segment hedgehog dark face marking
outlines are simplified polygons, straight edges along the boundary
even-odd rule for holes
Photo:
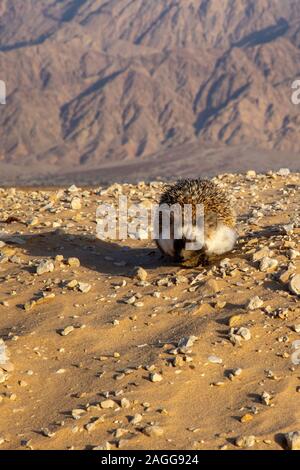
[[[173,185],[168,187],[162,195],[159,203],[168,207],[179,205],[184,213],[184,207],[191,206],[192,214],[191,220],[185,221],[183,216],[181,235],[179,239],[175,238],[176,228],[174,225],[178,222],[174,217],[170,217],[171,227],[170,236],[167,238],[163,236],[162,219],[160,219],[159,236],[156,242],[162,252],[177,261],[193,260],[194,264],[203,264],[206,257],[219,256],[232,250],[237,240],[237,233],[235,229],[236,223],[236,217],[230,201],[225,192],[212,182],[205,180],[196,179],[194,180],[182,180]],[[198,222],[197,207],[201,206],[203,213],[202,224],[199,228]]]

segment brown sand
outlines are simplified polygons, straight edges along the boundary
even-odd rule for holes
[[[0,338],[4,339],[14,367],[0,387],[0,439],[2,449],[87,449],[95,447],[131,449],[236,449],[235,440],[238,436],[256,436],[255,449],[282,449],[282,433],[300,429],[299,368],[291,362],[292,342],[300,337],[292,327],[300,322],[299,297],[288,291],[288,277],[278,278],[293,263],[292,272],[300,272],[300,258],[290,261],[291,250],[299,248],[299,227],[287,235],[283,228],[299,210],[299,193],[300,173],[285,177],[266,175],[260,177],[226,176],[220,180],[235,196],[239,219],[240,240],[235,252],[231,254],[228,267],[183,269],[162,259],[152,243],[134,240],[112,243],[95,240],[95,210],[100,201],[114,201],[119,187],[111,187],[101,197],[93,191],[78,191],[83,203],[82,210],[70,210],[71,192],[3,190],[0,200],[0,220],[16,215],[22,223],[1,224],[1,238],[9,234],[22,239],[8,241],[1,249],[0,282]],[[160,185],[141,185],[121,187],[133,201],[146,200],[150,202],[159,195]],[[272,250],[271,257],[280,263],[273,273],[261,272],[252,255],[265,246]],[[244,326],[251,331],[251,339],[234,346],[229,339],[229,319],[235,315],[235,327]],[[191,335],[199,337],[194,345],[178,355],[181,359],[176,367],[169,363],[177,357],[169,353],[181,339]],[[44,259],[54,260],[57,255],[63,255],[63,261],[55,261],[55,271],[38,276],[35,272],[37,264]],[[23,306],[43,293],[56,296],[26,312]],[[73,279],[92,285],[88,294],[65,286]],[[148,277],[144,286],[134,275],[136,265],[147,269]],[[164,431],[161,436],[145,436],[145,427],[156,424]],[[261,307],[251,311],[246,304],[257,295],[264,301]],[[102,409],[98,404],[110,397],[115,403],[114,409]],[[81,267],[69,267],[67,261],[70,256],[80,259]],[[149,380],[149,373],[160,373],[162,381],[154,383]],[[60,336],[59,331],[71,325],[76,328],[67,336]],[[123,302],[135,294],[141,294],[134,306]],[[222,364],[210,364],[207,358],[212,355],[222,358]],[[81,419],[73,419],[71,410],[84,409]],[[98,417],[102,418],[90,432],[84,427]],[[268,406],[261,398],[262,392],[268,392],[272,398]],[[242,368],[242,375],[229,378],[230,371]],[[128,408],[119,407],[122,397],[131,401]],[[131,423],[131,416],[142,414],[140,423]],[[157,285],[158,280],[168,277],[167,286]],[[241,422],[241,417],[248,414],[249,422]],[[27,223],[37,216],[36,225]],[[55,434],[48,438],[46,428]],[[160,299],[152,295],[160,291]]]

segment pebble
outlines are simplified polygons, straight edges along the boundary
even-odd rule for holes
[[[242,448],[249,448],[254,446],[255,444],[255,440],[256,440],[255,436],[251,435],[247,436],[239,436],[235,441],[236,446]]]
[[[155,383],[157,382],[161,382],[163,379],[162,375],[161,375],[158,373],[151,373],[149,377],[151,382]]]
[[[70,267],[75,268],[79,268],[80,266],[80,261],[79,259],[74,257],[70,257],[67,262]]]
[[[300,450],[300,431],[293,431],[295,432],[290,432],[286,434],[285,433],[285,438],[288,450]]]
[[[252,311],[255,310],[256,310],[262,307],[264,303],[262,299],[259,298],[261,297],[256,296],[251,299],[250,300],[248,304],[248,309]]]
[[[244,327],[242,327],[238,329],[235,334],[242,337],[245,341],[249,341],[251,338],[251,333],[249,329]]]
[[[248,413],[244,415],[243,415],[240,420],[242,422],[240,423],[245,423],[249,422],[253,420],[253,415]]]
[[[299,296],[300,294],[300,274],[297,274],[291,278],[289,285],[289,288],[292,293]]]
[[[294,332],[299,333],[300,333],[300,324],[297,324],[293,326],[293,328]]]
[[[50,273],[54,271],[54,264],[52,261],[48,260],[45,260],[40,262],[36,269],[37,274],[40,275],[47,273]]]
[[[252,258],[254,262],[260,261],[265,258],[268,257],[269,257],[273,254],[269,249],[268,247],[265,247],[261,249],[254,253]]]
[[[4,371],[0,369],[0,384],[4,383],[7,380],[8,376]]]
[[[260,262],[260,271],[263,272],[269,272],[273,271],[277,268],[279,263],[278,262],[276,259],[273,259],[268,257],[264,257]]]
[[[242,318],[241,315],[234,315],[231,317],[230,318],[228,323],[230,327],[233,327],[240,323]]]
[[[0,368],[2,368],[7,371],[9,371],[13,370],[13,366],[10,362],[9,357],[10,355],[7,347],[3,339],[1,337],[0,340]],[[9,369],[9,370],[7,369],[8,367]]]
[[[246,177],[246,178],[250,180],[256,178],[257,175],[255,170],[249,170],[248,172],[247,170]]]
[[[129,297],[128,299],[124,300],[124,304],[125,303],[129,305],[133,305],[136,301],[138,299],[134,296]]]
[[[155,425],[151,426],[148,426],[143,429],[143,433],[148,436],[151,437],[162,437],[164,433],[164,429],[159,426]]]
[[[218,281],[214,279],[210,279],[203,284],[200,289],[202,296],[213,296],[222,290],[220,283]]]
[[[288,284],[292,277],[295,273],[294,266],[289,266],[287,270],[286,270],[280,275],[279,279],[282,284]]]
[[[289,173],[291,172],[289,168],[281,168],[277,173],[278,176],[286,177],[291,174]]]
[[[214,355],[210,355],[208,358],[208,361],[213,364],[222,364],[223,362],[223,360],[219,357]]]
[[[140,413],[136,414],[130,419],[130,423],[134,425],[136,425],[140,423],[143,419],[143,417]]]
[[[69,282],[67,284],[68,289],[74,289],[78,286],[78,282],[75,278],[74,280],[72,280]]]
[[[78,420],[86,413],[86,411],[82,409],[74,409],[74,411],[73,409],[71,413],[73,418],[73,419]]]
[[[229,335],[229,339],[233,345],[241,346],[241,340],[248,341],[251,339],[251,333],[249,329],[244,327],[240,327],[242,328],[234,329],[236,328],[231,328]]]
[[[290,249],[288,253],[288,256],[290,260],[293,260],[299,257],[300,257],[300,252],[296,250],[292,249]]]
[[[148,273],[147,272],[144,268],[140,267],[137,270],[136,274],[136,278],[141,281],[146,281],[147,277],[148,277]]]
[[[92,420],[88,423],[85,425],[85,429],[89,432],[90,432],[94,431],[99,424],[104,422],[104,416],[97,418]]]
[[[107,440],[104,444],[104,445],[93,447],[93,449],[91,450],[96,451],[111,450],[111,445]]]
[[[184,360],[182,356],[177,355],[172,359],[172,363],[174,367],[182,367],[184,364]]]
[[[84,293],[88,293],[91,289],[91,285],[87,283],[83,283],[81,281],[78,285],[78,287],[80,291],[80,292]]]
[[[112,399],[109,399],[105,400],[100,403],[100,407],[103,409],[111,409],[115,407],[116,407],[116,403]]]
[[[43,428],[42,427],[41,432],[45,437],[47,437],[51,438],[55,436],[55,432],[51,431],[47,428]]]
[[[122,408],[126,409],[130,407],[130,401],[126,398],[125,397],[121,399],[121,408]]]
[[[183,339],[180,339],[177,346],[179,347],[177,348],[191,348],[194,344],[196,340],[197,342],[198,337],[192,335],[192,336],[181,338]]]
[[[70,325],[72,326],[68,326],[64,328],[64,329],[59,332],[61,336],[66,336],[70,334],[70,333],[74,331],[75,327],[74,329],[74,326]]]
[[[262,403],[266,405],[266,406],[270,406],[272,398],[272,397],[268,392],[264,391],[261,395],[261,399]]]
[[[74,197],[71,202],[71,208],[74,210],[80,210],[82,208],[81,199],[77,197]]]

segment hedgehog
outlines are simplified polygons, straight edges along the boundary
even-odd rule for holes
[[[209,264],[214,259],[218,259],[226,253],[232,251],[237,240],[236,221],[236,216],[229,197],[221,188],[211,181],[198,179],[179,180],[176,184],[167,187],[161,196],[159,205],[158,234],[155,241],[161,252],[176,261],[189,266],[195,266]],[[163,216],[166,210],[168,214],[170,230],[164,233],[163,222],[165,223]],[[174,216],[175,212],[170,211],[171,206],[179,208],[181,214],[179,219]],[[191,207],[190,217],[185,216],[185,207]],[[202,211],[199,218],[199,207]]]

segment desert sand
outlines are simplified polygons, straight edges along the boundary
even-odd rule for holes
[[[119,194],[128,195],[132,202],[144,201],[149,205],[158,198],[163,186],[161,182],[115,185],[106,188],[17,189],[11,188],[0,190],[0,334],[8,360],[0,369],[0,449],[179,449],[285,449],[284,434],[300,429],[300,374],[292,345],[300,336],[299,278],[300,268],[299,238],[300,234],[299,194],[300,173],[273,173],[258,175],[249,171],[247,174],[218,176],[214,179],[232,194],[238,215],[239,240],[235,250],[217,265],[187,269],[161,257],[153,242],[144,240],[102,241],[96,239],[95,210],[100,202],[116,203]]]

